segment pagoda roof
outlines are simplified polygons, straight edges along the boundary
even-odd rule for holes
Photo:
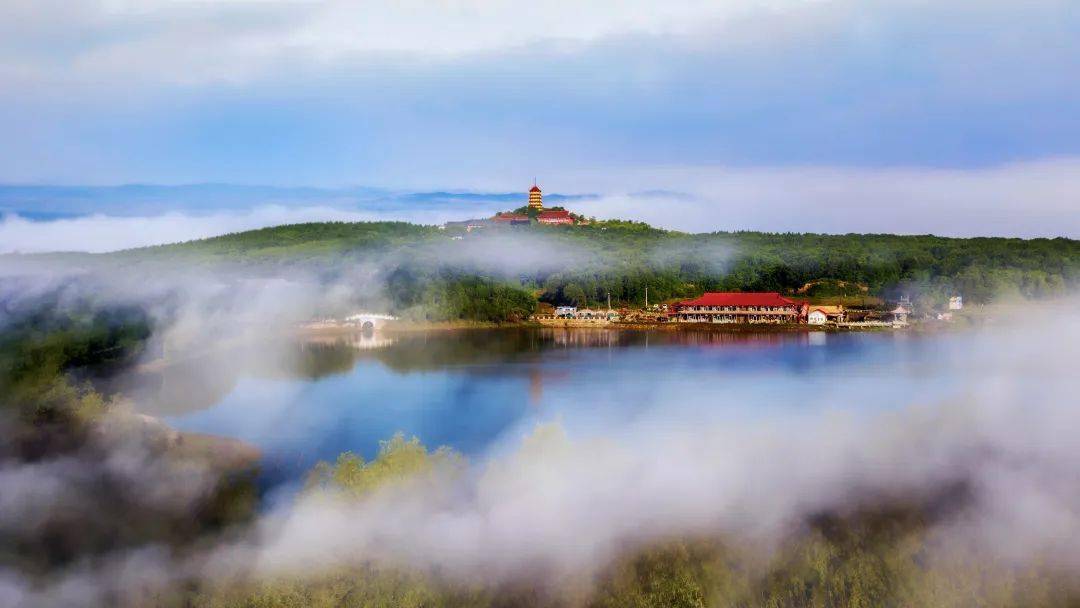
[[[536,185],[535,185],[530,188],[529,192],[541,192],[541,189]]]

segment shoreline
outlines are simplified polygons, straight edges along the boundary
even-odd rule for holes
[[[531,321],[509,322],[504,323],[459,321],[447,322],[393,322],[376,329],[375,333],[390,334],[401,334],[472,330],[521,329],[613,330],[700,331],[735,333],[806,332],[871,332],[913,330],[923,330],[931,327],[920,324],[911,324],[904,326],[878,325],[859,326],[827,324],[828,325],[753,323],[609,322],[605,323],[568,320],[556,323]],[[298,327],[295,333],[303,337],[333,336],[363,333],[362,329],[354,326],[342,325],[331,327],[308,328]]]

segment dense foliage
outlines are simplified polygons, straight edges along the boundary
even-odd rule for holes
[[[596,305],[610,298],[614,305],[644,305],[647,293],[650,304],[696,295],[708,290],[775,291],[818,299],[837,299],[854,304],[871,304],[906,294],[928,308],[940,308],[950,295],[962,294],[969,303],[985,303],[1001,297],[1043,298],[1058,296],[1080,285],[1080,242],[1068,239],[948,238],[934,236],[786,234],[746,232],[687,234],[660,230],[638,222],[606,221],[583,226],[540,226],[491,227],[469,232],[397,223],[331,223],[282,226],[182,244],[111,254],[126,262],[169,259],[197,260],[204,263],[303,268],[335,280],[360,267],[370,268],[392,311],[413,318],[435,320],[513,321],[531,313],[537,299],[554,304]]]
[[[415,437],[406,440],[402,433],[397,433],[389,440],[381,442],[379,452],[375,460],[367,462],[360,456],[351,452],[342,453],[335,463],[319,462],[308,475],[305,487],[307,493],[327,493],[359,499],[388,484],[408,481],[435,474],[444,474],[459,467],[462,463],[462,457],[448,448],[441,448],[432,453]]]
[[[286,225],[229,234],[197,241],[132,250],[112,255],[127,261],[140,261],[157,258],[195,260],[231,259],[249,261],[283,261],[294,262],[312,258],[320,258],[357,250],[384,250],[398,245],[419,243],[440,236],[437,228],[400,222],[362,222],[356,223],[326,222]]]
[[[86,302],[62,303],[55,297],[39,299],[25,310],[6,315],[0,323],[0,404],[6,412],[16,412],[24,422],[64,422],[79,416],[84,417],[103,408],[104,398],[85,384],[88,379],[105,374],[131,361],[142,349],[150,333],[150,321],[140,308],[128,306],[97,308]]]
[[[658,231],[642,224],[604,223],[597,226],[548,229],[567,246],[582,244],[590,253],[581,264],[532,278],[543,288],[541,299],[554,303],[600,302],[609,294],[616,303],[644,304],[646,286],[652,303],[699,294],[704,291],[776,291],[793,295],[824,279],[847,284],[840,292],[824,290],[821,296],[868,294],[891,299],[903,293],[940,307],[950,295],[961,294],[971,303],[984,303],[1003,296],[1015,295],[1030,298],[1053,297],[1080,286],[1080,242],[1064,239],[954,239],[931,236],[722,233],[688,235]]]
[[[510,284],[492,278],[445,271],[429,273],[421,269],[400,267],[389,274],[386,287],[394,312],[407,318],[432,321],[461,320],[489,322],[522,321],[532,314],[537,300],[529,292]]]

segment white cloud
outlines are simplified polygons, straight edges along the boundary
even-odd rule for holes
[[[1080,159],[1074,158],[962,170],[958,169],[806,167],[747,169],[702,166],[698,167],[643,168],[632,171],[595,171],[563,176],[575,187],[613,193],[597,201],[579,205],[581,211],[592,216],[640,219],[658,226],[687,231],[736,230],[790,231],[796,232],[936,234],[954,236],[1080,237]],[[633,194],[642,190],[667,189],[675,193]]]
[[[557,0],[485,0],[372,2],[295,0],[275,1],[243,0],[200,2],[185,0],[82,0],[64,3],[55,10],[37,0],[15,0],[0,8],[0,17],[10,25],[0,30],[9,39],[0,45],[8,75],[45,70],[63,74],[137,76],[174,82],[247,79],[299,58],[316,66],[362,55],[383,56],[387,54],[439,58],[525,46],[541,40],[585,43],[625,34],[679,34],[694,30],[703,23],[763,6],[803,4],[803,0],[752,0],[732,3],[709,0],[652,1],[648,0],[604,0],[571,4]],[[71,43],[79,34],[85,42]]]
[[[0,4],[0,130],[15,134],[0,145],[0,180],[40,183],[218,182],[331,184],[404,182],[409,188],[440,169],[465,174],[542,176],[582,164],[729,163],[748,165],[805,164],[962,166],[1076,154],[1077,57],[1076,17],[1063,0],[920,2],[916,0],[806,0],[582,2],[349,2],[247,1],[219,2],[14,0]]]

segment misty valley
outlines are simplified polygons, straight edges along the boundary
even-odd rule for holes
[[[468,457],[483,460],[492,450],[512,448],[538,424],[558,424],[571,436],[600,436],[658,429],[692,420],[696,424],[733,419],[818,415],[823,411],[897,409],[919,398],[952,399],[963,388],[947,361],[967,346],[959,335],[926,336],[889,333],[729,333],[655,330],[512,328],[438,332],[356,333],[243,349],[190,360],[137,376],[131,390],[144,413],[160,417],[174,429],[231,437],[257,446],[263,455],[262,473],[267,484],[298,484],[316,463],[350,450],[369,460],[377,455],[379,442],[400,432],[433,447],[446,446]]]
[[[683,234],[622,220],[547,226],[522,221],[469,231],[392,222],[303,224],[115,253],[0,255],[0,606],[446,606],[450,607],[1063,606],[1077,603],[1078,529],[1076,378],[1078,242],[1067,239],[973,239],[880,235]]]
[[[0,0],[0,608],[1080,608],[1080,0]]]

